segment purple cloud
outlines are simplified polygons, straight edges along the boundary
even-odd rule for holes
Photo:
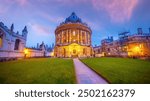
[[[92,0],[93,5],[95,9],[99,10],[103,10],[102,9],[106,11],[109,15],[112,21],[114,22],[121,23],[127,21],[129,21],[132,15],[132,13],[134,10],[134,9],[138,3],[138,0]]]
[[[13,0],[17,2],[15,3],[17,3],[21,6],[27,5],[28,4],[28,0]]]
[[[59,16],[61,17],[57,17],[54,15],[52,16],[44,12],[41,12],[39,15],[50,22],[56,23],[56,24],[61,22],[66,18]]]
[[[150,27],[149,23],[150,19],[149,20],[150,16],[149,10],[150,6],[149,5],[150,0],[0,0],[0,20],[4,22],[8,27],[13,23],[16,25],[14,30],[18,30],[21,31],[24,26],[27,25],[28,27],[29,34],[28,35],[29,41],[28,39],[28,44],[33,44],[34,46],[35,42],[42,41],[46,41],[47,43],[54,42],[54,32],[57,26],[67,18],[73,11],[81,18],[83,22],[85,22],[91,27],[93,34],[92,33],[93,40],[98,40],[96,41],[92,41],[95,43],[99,43],[101,39],[106,37],[111,34],[113,36],[117,36],[118,32],[123,29],[135,29],[135,31],[138,26],[147,28]],[[35,38],[34,42],[32,42],[32,40]],[[40,36],[45,35],[42,37]]]
[[[49,35],[50,34],[50,30],[49,26],[44,26],[40,24],[34,23],[28,23],[28,27],[30,27],[31,31],[32,29],[34,33],[40,35]]]

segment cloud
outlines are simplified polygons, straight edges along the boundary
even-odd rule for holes
[[[104,0],[106,1],[102,0],[92,0],[93,7],[98,10],[105,10],[108,14],[113,22],[121,23],[127,21],[129,21],[131,17],[134,10],[134,9],[138,3],[138,0]]]
[[[57,24],[58,23],[62,22],[64,19],[63,17],[57,17],[54,15],[52,15],[52,16],[46,13],[43,12],[39,14],[40,16],[49,21]]]
[[[22,6],[27,5],[29,2],[29,0],[0,0],[1,3],[2,1],[4,5],[7,6],[13,5],[14,3],[19,5]]]
[[[43,35],[49,35],[50,33],[50,28],[47,26],[42,25],[35,23],[28,23],[28,27],[29,26],[31,30],[34,30],[32,31],[36,33],[34,34]]]
[[[29,1],[27,0],[0,0],[0,14],[3,14],[8,12],[12,10],[12,9],[15,10],[17,6],[19,6],[23,7],[27,5],[28,3],[29,5]],[[13,7],[14,5],[15,3],[15,7]]]
[[[28,4],[28,0],[15,0],[16,2],[17,3],[21,6],[27,5]]]
[[[0,14],[4,14],[7,10],[6,6],[5,8],[2,6],[0,6]]]
[[[91,1],[89,0],[55,0],[56,2],[64,4],[69,4],[72,5],[77,4],[81,3],[80,4],[84,2],[84,3],[88,1]],[[69,5],[68,5],[68,6],[69,6]]]
[[[108,14],[108,16],[112,22],[119,23],[123,23],[127,21],[129,21],[132,16],[133,12],[139,1],[140,0],[55,0],[56,5],[57,4],[64,5],[68,7],[70,4],[70,6],[74,6],[80,8],[80,6],[78,5],[85,4],[83,5],[88,4],[88,8],[93,8],[94,11],[98,11],[98,15],[100,15],[100,13],[104,13]]]
[[[102,29],[102,27],[101,23],[97,23],[96,21],[92,21],[88,19],[84,18],[85,23],[93,30],[94,28],[94,30],[98,30]]]
[[[0,14],[4,14],[8,11],[10,3],[8,4],[7,0],[6,1],[4,0],[5,1],[0,0]]]

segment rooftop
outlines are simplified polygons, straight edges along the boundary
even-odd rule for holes
[[[86,23],[82,22],[81,18],[78,17],[75,12],[72,12],[72,13],[69,17],[65,19],[66,20],[59,25],[61,25],[71,23],[80,23],[86,26],[88,26]]]
[[[79,23],[77,22],[82,23],[82,20],[74,13],[76,12],[72,12],[72,13],[67,19],[66,17],[65,23],[71,22],[72,23]]]

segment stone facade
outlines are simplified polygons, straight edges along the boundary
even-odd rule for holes
[[[13,23],[9,29],[7,26],[5,26],[1,21],[0,23],[0,60],[4,60],[16,58],[33,57],[42,57],[46,55],[44,54],[48,55],[47,52],[44,47],[44,43],[42,43],[40,48],[39,49],[27,48],[26,45],[28,30],[27,32],[27,28],[25,25],[24,29],[23,29],[21,34],[18,32],[14,32],[14,27]]]
[[[46,49],[45,44],[44,46],[44,42],[42,42],[42,44],[38,47],[34,48],[30,48],[26,47],[24,50],[24,56],[28,58],[35,57],[43,57],[50,56],[50,54]]]
[[[56,42],[54,52],[54,56],[57,57],[91,57],[92,55],[91,38],[92,31],[91,30],[87,25],[88,24],[83,23],[79,17],[77,17],[75,13],[73,13],[64,21],[66,22],[61,23],[60,26],[57,27],[55,31]]]
[[[17,57],[15,58],[23,57],[24,55],[24,48],[26,45],[26,41],[27,35],[28,33],[26,25],[22,31],[22,33],[20,36],[19,32],[15,33],[14,30],[14,25],[12,24],[10,29],[8,29],[1,21],[0,23],[0,55],[1,59],[3,56],[3,58],[6,57]]]
[[[119,56],[124,57],[150,57],[150,32],[148,33],[143,33],[141,28],[138,28],[138,33],[136,34],[131,35],[129,32],[124,32],[119,34],[119,39],[114,41],[112,37],[110,38],[105,39],[101,41],[101,47],[100,45],[97,49],[97,47],[94,47],[95,56],[116,56],[121,57]]]

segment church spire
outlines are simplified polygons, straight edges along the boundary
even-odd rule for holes
[[[12,33],[14,30],[14,24],[12,24],[10,29]]]
[[[25,26],[23,30],[23,32],[29,32],[27,30],[27,26]]]
[[[27,27],[26,25],[22,31],[22,34],[25,38],[26,40],[28,32],[27,30]]]

